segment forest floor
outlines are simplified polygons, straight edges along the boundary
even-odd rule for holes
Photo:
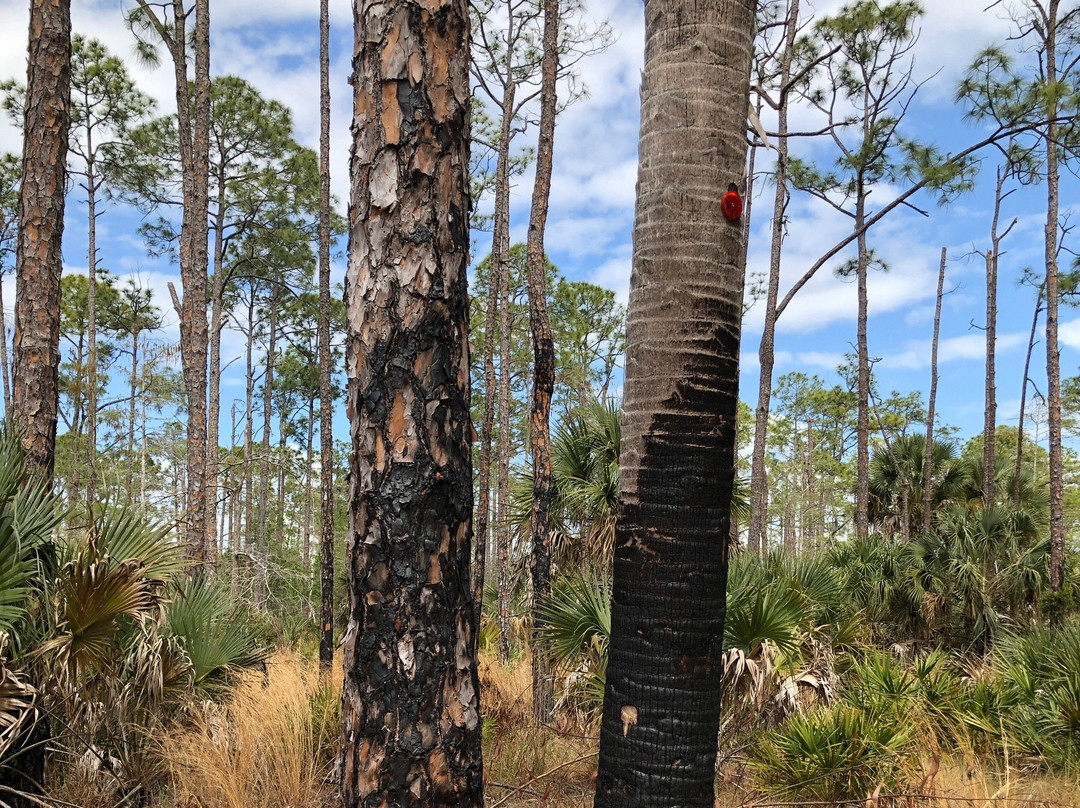
[[[562,717],[553,725],[538,725],[531,712],[531,667],[528,659],[516,659],[505,665],[483,653],[480,668],[485,725],[484,739],[485,803],[488,808],[592,808],[598,753],[598,722]],[[851,808],[917,808],[1080,808],[1080,784],[1065,777],[1013,770],[1004,773],[985,770],[977,764],[951,760],[943,762],[933,776],[916,773],[915,781],[923,781],[900,798],[883,794],[847,804]],[[813,803],[798,800],[787,802],[770,796],[741,765],[729,765],[718,772],[716,808],[813,808]],[[927,771],[933,765],[928,754]]]
[[[146,803],[165,808],[327,808],[338,805],[329,776],[340,733],[340,681],[330,684],[320,677],[314,659],[285,650],[272,656],[264,671],[246,675],[224,704],[207,703],[194,709],[182,726],[174,727],[154,742],[152,772],[162,776],[164,788]],[[493,808],[592,808],[598,749],[598,721],[561,712],[554,725],[538,724],[531,712],[531,668],[528,658],[517,658],[504,665],[484,651],[480,667],[484,722],[485,806]],[[931,779],[915,771],[911,782],[924,781],[902,800],[884,795],[842,804],[855,808],[1080,808],[1080,784],[1064,778],[1012,770],[1004,775],[985,771],[976,764],[947,760]],[[780,802],[741,764],[726,764],[717,778],[717,808],[813,808],[813,802]],[[70,771],[53,785],[51,796],[65,804],[93,808],[111,808],[119,803],[109,781],[96,778],[90,782]]]

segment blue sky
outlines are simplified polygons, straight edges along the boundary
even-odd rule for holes
[[[949,294],[943,310],[939,409],[942,419],[970,435],[981,429],[983,370],[983,263],[972,251],[985,249],[988,239],[993,156],[989,154],[976,191],[941,209],[925,198],[919,201],[930,217],[903,210],[872,231],[870,242],[892,269],[870,279],[870,353],[881,358],[876,369],[883,390],[928,390],[930,336],[940,247],[949,247]],[[643,46],[642,8],[637,0],[587,0],[587,16],[610,21],[618,40],[605,52],[582,62],[581,73],[590,95],[563,113],[558,130],[547,247],[552,259],[568,277],[604,284],[626,300],[629,279],[638,122],[638,88]],[[301,142],[315,147],[318,127],[317,4],[312,0],[283,0],[257,5],[245,0],[212,0],[212,71],[238,74],[292,108]],[[930,4],[915,51],[917,77],[930,77],[911,111],[907,134],[955,151],[983,135],[963,120],[951,97],[959,74],[981,48],[1008,36],[1009,24],[981,0]],[[1019,191],[1006,202],[1005,221],[1019,218],[1002,255],[999,336],[999,422],[1015,424],[1022,365],[1034,294],[1014,284],[1023,266],[1041,267],[1044,190],[1040,187]],[[855,341],[856,288],[825,269],[805,288],[779,322],[777,375],[796,369],[835,379],[834,369]],[[155,290],[158,304],[166,308],[168,281],[180,284],[176,267],[147,255],[135,232],[139,217],[131,211],[111,207],[99,222],[100,263],[122,277],[134,273]],[[141,88],[158,98],[160,111],[172,110],[171,69],[138,65],[118,0],[86,0],[72,4],[74,30],[103,40],[111,50],[126,59]],[[348,126],[352,107],[347,80],[351,50],[351,8],[347,0],[332,0],[333,188],[339,199],[347,199]],[[797,196],[792,205],[783,272],[787,284],[845,233],[849,223],[819,204]],[[0,2],[0,77],[25,76],[26,2]],[[69,272],[85,271],[85,207],[73,196],[68,205],[64,257]],[[760,304],[749,311],[744,328],[742,388],[751,405],[756,394],[756,353],[762,314]],[[762,187],[751,235],[750,272],[766,270],[768,262],[770,187]],[[1080,362],[1080,311],[1062,311],[1062,372],[1074,375]],[[532,179],[531,173],[519,178],[513,197],[512,236],[524,240]],[[242,380],[231,371],[224,380],[222,413],[242,394]],[[0,125],[0,151],[19,150],[19,133],[4,120]],[[1063,182],[1062,211],[1076,213],[1077,183],[1071,176]],[[243,350],[242,336],[230,333],[223,342],[224,363]],[[475,233],[475,258],[487,253],[490,235]],[[1046,349],[1040,341],[1033,365],[1041,378]],[[819,15],[838,9],[840,2],[818,0]],[[14,298],[13,282],[5,278],[5,303],[10,311]],[[170,310],[165,337],[176,339],[176,319]],[[335,268],[336,281],[345,274],[341,262]],[[521,138],[522,144],[535,138],[535,129]]]

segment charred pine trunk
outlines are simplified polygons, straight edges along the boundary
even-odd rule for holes
[[[645,0],[646,42],[633,265],[629,306],[620,481],[622,485],[615,544],[611,634],[595,802],[596,807],[712,808],[719,722],[730,512],[735,467],[738,366],[745,267],[741,227],[724,219],[720,201],[730,183],[741,183],[746,164],[745,128],[756,4],[745,0]]]
[[[342,785],[345,806],[482,806],[481,742],[477,673],[473,651],[473,604],[470,585],[472,490],[467,271],[469,201],[469,19],[465,0],[435,4],[404,0],[379,5],[357,0],[355,10],[354,106],[349,261],[346,285],[348,404],[352,435],[347,553],[349,617],[344,650]]]
[[[12,417],[22,432],[30,474],[51,481],[54,466],[59,394],[58,390],[60,307],[66,168],[70,121],[71,40],[70,0],[44,0],[31,4],[26,98],[24,104],[23,167],[19,197],[20,213],[16,258],[16,289]]]

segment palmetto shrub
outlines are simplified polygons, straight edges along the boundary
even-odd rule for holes
[[[1023,636],[1009,637],[1000,643],[995,653],[998,669],[996,688],[999,698],[1000,720],[1004,723],[1010,741],[1025,757],[1027,763],[1047,767],[1062,768],[1075,773],[1080,772],[1080,620],[1074,620],[1057,629],[1041,627]]]
[[[751,765],[763,786],[778,796],[801,800],[830,801],[867,798],[880,784],[886,790],[894,790],[903,784],[907,777],[912,736],[910,725],[899,722],[891,712],[881,713],[841,702],[794,717],[767,733],[752,755]]]
[[[132,509],[96,509],[89,527],[63,526],[67,514],[51,491],[28,477],[21,442],[8,430],[0,428],[0,773],[25,742],[28,716],[47,715],[54,735],[49,747],[56,781],[85,763],[103,772],[100,776],[130,796],[151,787],[165,771],[149,740],[189,700],[223,682],[228,672],[252,665],[262,658],[255,633],[236,617],[230,601],[203,581],[188,579],[173,528],[153,523]]]

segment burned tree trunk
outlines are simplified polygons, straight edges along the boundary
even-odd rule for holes
[[[468,7],[464,0],[435,4],[401,0],[379,5],[357,0],[355,10],[354,108],[349,261],[346,289],[348,401],[352,438],[347,549],[349,616],[344,652],[342,782],[345,806],[482,806],[480,727],[477,671],[473,654],[473,604],[469,582],[472,492],[467,270],[469,199]]]

